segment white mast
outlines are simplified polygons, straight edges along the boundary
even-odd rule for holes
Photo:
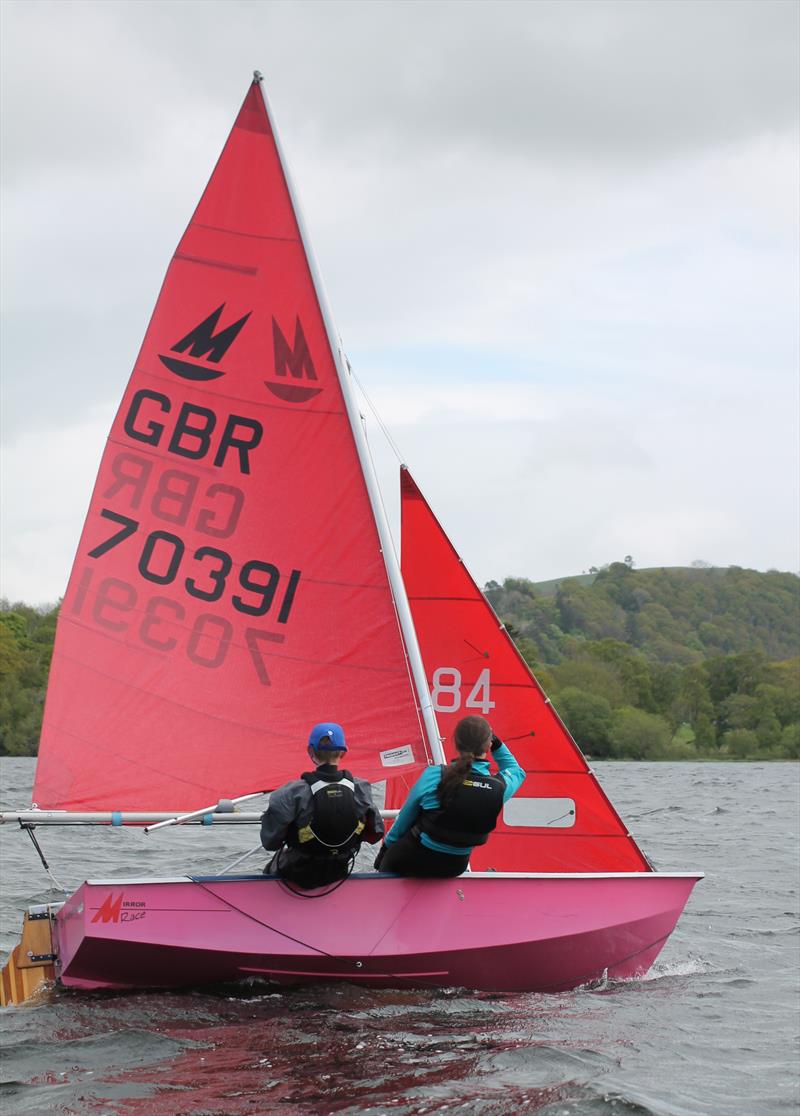
[[[412,617],[388,522],[381,499],[377,479],[369,452],[349,369],[333,319],[324,286],[307,233],[302,212],[271,110],[261,74],[255,70],[254,81],[259,85],[296,218],[342,391],[379,537],[382,552],[431,754],[436,763],[446,764],[446,758],[437,726]]]

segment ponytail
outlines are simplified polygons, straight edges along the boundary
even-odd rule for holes
[[[462,753],[447,767],[442,770],[441,780],[438,790],[438,795],[442,805],[451,799],[466,777],[471,771],[473,759],[471,755]]]
[[[438,794],[441,804],[445,805],[453,796],[470,773],[474,759],[485,754],[490,745],[492,734],[491,725],[481,716],[468,716],[459,721],[454,731],[454,741],[459,754],[451,764],[443,769]]]

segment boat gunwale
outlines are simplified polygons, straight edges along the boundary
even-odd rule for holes
[[[419,882],[465,882],[476,879],[538,879],[542,880],[611,879],[704,879],[705,872],[567,872],[562,873],[530,872],[475,871],[457,877],[443,878],[437,880],[375,872],[351,873],[348,880],[415,880]],[[187,875],[175,877],[150,877],[87,879],[77,886],[74,893],[82,886],[137,886],[155,884],[199,884],[254,881],[269,882],[282,882],[278,876],[265,876],[262,872],[239,875]]]

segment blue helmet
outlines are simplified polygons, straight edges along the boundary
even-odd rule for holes
[[[310,732],[309,741],[309,747],[317,751],[339,751],[344,752],[348,750],[346,745],[344,731],[340,724],[326,722],[315,725]]]

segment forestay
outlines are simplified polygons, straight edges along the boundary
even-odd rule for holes
[[[273,787],[298,773],[311,723],[332,719],[347,726],[349,766],[375,781],[390,771],[416,771],[427,760],[420,719],[374,520],[317,291],[261,90],[254,82],[171,264],[106,447],[61,613],[47,698],[34,797],[40,808],[189,811],[224,796]]]

